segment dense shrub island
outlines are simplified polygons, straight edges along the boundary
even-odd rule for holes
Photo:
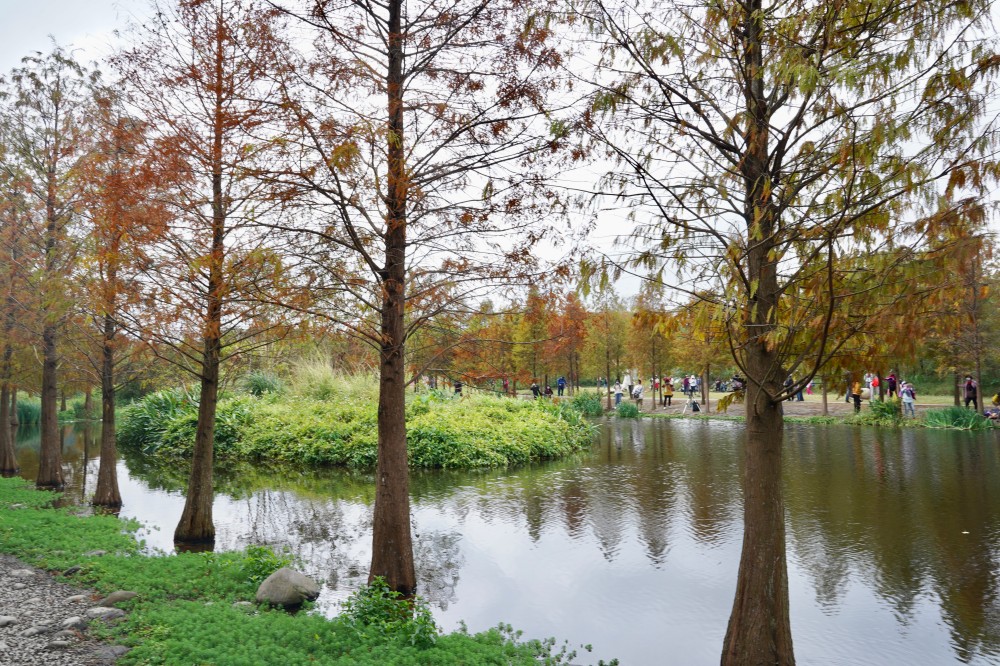
[[[438,392],[415,395],[407,405],[408,444],[411,466],[431,468],[472,468],[499,467],[561,457],[590,446],[594,431],[573,402],[529,401],[487,396],[469,396],[458,398]],[[222,398],[218,406],[215,434],[216,455],[221,459],[369,468],[375,465],[377,448],[376,401],[325,393],[326,398],[273,392],[260,395],[238,394]],[[197,422],[197,399],[178,391],[160,391],[119,410],[117,432],[121,446],[141,448],[161,456],[189,456]]]
[[[136,525],[111,516],[81,516],[50,506],[59,495],[33,489],[23,479],[0,479],[0,550],[33,565],[53,570],[82,565],[73,581],[104,594],[126,588],[139,596],[120,605],[129,612],[121,623],[95,630],[99,635],[134,648],[118,664],[211,664],[215,666],[246,666],[250,664],[326,665],[383,664],[445,665],[556,664],[578,661],[574,653],[555,646],[555,640],[523,641],[513,629],[503,626],[475,635],[462,630],[445,635],[436,627],[428,609],[419,601],[411,606],[377,583],[355,594],[341,615],[331,620],[308,612],[294,615],[254,605],[234,606],[236,601],[252,601],[259,581],[288,560],[262,547],[251,547],[243,553],[188,553],[166,556],[145,555],[133,535]],[[103,557],[84,557],[82,553],[98,549],[108,551]]]

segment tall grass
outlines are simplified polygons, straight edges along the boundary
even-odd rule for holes
[[[635,403],[627,401],[623,401],[616,407],[616,413],[619,418],[639,418],[639,411],[638,407]]]
[[[378,391],[378,377],[373,374],[364,374],[346,375],[333,369],[329,359],[321,357],[313,357],[301,360],[293,365],[287,380],[288,391],[290,395],[324,401],[333,400],[359,400],[377,403]]]
[[[579,411],[586,416],[602,416],[604,411],[599,393],[581,391],[576,394],[570,402],[574,409]]]
[[[40,422],[41,410],[40,401],[36,399],[24,399],[19,397],[16,407],[18,423],[22,425],[38,425]]]
[[[927,411],[924,417],[924,424],[930,428],[973,430],[987,430],[995,427],[994,422],[986,418],[977,412],[958,406],[951,406],[947,408]]]

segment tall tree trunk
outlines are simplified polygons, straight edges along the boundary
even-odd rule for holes
[[[767,334],[775,328],[779,291],[776,261],[772,255],[776,214],[771,196],[772,185],[769,174],[769,103],[764,89],[762,0],[751,0],[743,6],[742,33],[747,116],[745,131],[747,149],[740,168],[745,190],[744,217],[748,239],[762,239],[749,243],[746,262],[747,281],[757,289],[747,292],[745,361],[748,375],[746,406],[746,437],[743,482],[744,504],[744,536],[735,598],[724,642],[721,662],[724,666],[774,664],[789,666],[795,663],[789,613],[784,514],[781,480],[783,436],[782,402],[774,399],[782,394],[781,380],[787,375],[775,353],[768,348]]]
[[[782,402],[775,402],[753,381],[747,386],[747,419],[744,469],[743,474],[744,502],[744,536],[735,599],[727,630],[721,664],[728,665],[794,664],[788,601],[788,588],[785,552],[785,530],[781,474],[783,435]],[[776,384],[772,390],[781,390]]]
[[[709,380],[710,374],[710,368],[709,364],[706,364],[703,369],[702,384],[702,401],[704,406],[704,410],[706,413],[710,412],[709,396],[710,394]]]
[[[67,404],[66,391],[64,386],[60,392],[60,405],[59,412],[63,412],[67,411]]]
[[[85,390],[84,406],[83,408],[87,419],[91,418],[93,407],[93,403],[92,388],[88,385]]]
[[[9,383],[5,381],[0,385],[0,476],[12,476],[17,474],[19,470],[14,448],[12,428],[9,424]]]
[[[376,491],[373,522],[373,546],[369,582],[377,576],[383,577],[391,588],[408,598],[415,594],[416,580],[412,545],[404,396],[405,388],[404,342],[406,219],[407,181],[404,149],[403,84],[403,49],[401,29],[402,0],[390,0],[389,6],[387,93],[388,126],[387,225],[385,238],[386,262],[382,275],[383,300],[381,314],[380,385],[378,408],[378,456],[376,474]]]
[[[61,489],[64,485],[57,413],[58,392],[57,379],[56,328],[54,324],[46,324],[43,330],[43,356],[40,427],[40,457],[36,484],[37,488]]]
[[[217,406],[219,370],[221,355],[222,315],[223,306],[226,219],[227,211],[223,190],[224,83],[224,32],[221,16],[217,16],[215,36],[216,50],[214,61],[214,89],[212,163],[212,236],[209,260],[201,371],[201,387],[195,440],[185,505],[174,535],[174,544],[187,548],[197,548],[214,545],[215,534],[212,510],[214,498],[213,476],[215,415]]]
[[[10,425],[15,427],[19,426],[19,419],[17,411],[17,394],[18,388],[16,384],[12,384],[10,390]]]
[[[97,485],[92,501],[92,505],[113,508],[121,507],[122,502],[119,490],[116,471],[117,457],[115,436],[114,369],[114,356],[113,341],[115,334],[115,321],[110,315],[105,315],[104,322],[101,376],[102,402],[102,423],[100,457]]]
[[[828,383],[826,379],[822,377],[822,413],[824,416],[829,414],[828,401]]]

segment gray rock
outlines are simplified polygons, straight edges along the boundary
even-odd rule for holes
[[[83,557],[98,557],[106,555],[108,551],[102,550],[94,550],[83,553]]]
[[[75,574],[81,570],[81,565],[74,565],[67,569],[61,574],[64,576],[71,576]]]
[[[50,632],[50,627],[45,626],[41,625],[35,625],[23,631],[18,634],[23,637],[30,637]]]
[[[301,573],[286,567],[277,570],[262,583],[256,593],[256,600],[260,603],[266,603],[286,607],[297,607],[307,600],[315,600],[319,595],[320,589],[318,583]]]
[[[20,583],[20,582],[12,585],[12,589],[15,590],[22,590],[27,588],[27,584],[25,583]]]
[[[46,645],[46,649],[54,650],[57,649],[63,649],[67,648],[71,646],[71,642],[64,640],[55,640],[50,642]]]
[[[91,618],[97,618],[105,620],[117,619],[125,616],[126,615],[125,611],[116,608],[100,607],[92,607],[86,611],[86,615]]]
[[[95,652],[95,656],[100,659],[113,661],[126,654],[130,651],[130,647],[118,645],[112,645],[110,646],[104,646],[100,648]]]
[[[77,632],[72,630],[67,629],[65,630],[61,630],[55,633],[52,637],[56,640],[70,640],[75,639],[81,635]]]
[[[37,574],[34,570],[30,569],[16,569],[9,572],[8,575],[15,578],[24,578],[33,577]]]
[[[6,643],[2,642],[0,642],[0,652],[5,652],[9,650],[11,648]]]
[[[66,601],[70,603],[77,603],[84,602],[88,599],[87,595],[77,594],[79,595],[74,595],[67,598]]]
[[[139,595],[137,593],[130,591],[115,591],[99,602],[98,601],[98,606],[112,606],[118,603],[130,600]]]
[[[0,627],[6,627],[17,623],[17,618],[12,616],[0,616]]]
[[[237,601],[232,604],[233,608],[251,609],[256,608],[254,604],[248,601]]]
[[[76,629],[83,630],[88,626],[88,622],[83,618],[78,616],[74,616],[66,619],[61,622],[60,625],[63,629]]]
[[[43,600],[39,597],[33,597],[24,601],[23,604],[28,605],[33,605],[40,604]]]

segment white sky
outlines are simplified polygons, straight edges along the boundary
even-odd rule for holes
[[[114,39],[114,29],[125,27],[128,17],[134,15],[141,16],[148,7],[146,0],[0,0],[0,72],[5,73],[17,65],[22,57],[36,51],[46,52],[51,49],[51,36],[63,47],[75,47],[74,55],[80,62],[88,65],[106,53]]]

